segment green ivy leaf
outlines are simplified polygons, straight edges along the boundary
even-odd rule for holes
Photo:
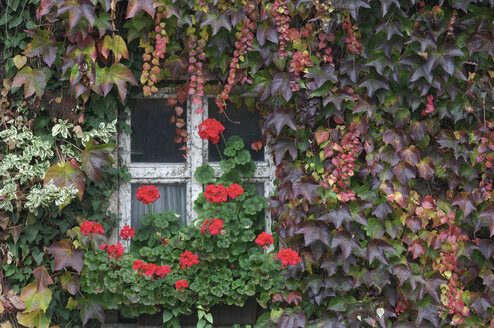
[[[12,85],[12,87],[19,87],[24,85],[24,97],[27,98],[31,96],[35,93],[37,97],[41,97],[44,93],[45,89],[47,85],[47,82],[51,75],[51,71],[45,67],[41,69],[34,69],[34,70],[30,67],[25,67],[15,75]]]

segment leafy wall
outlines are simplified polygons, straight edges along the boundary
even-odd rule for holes
[[[10,32],[0,37],[7,78],[2,95],[2,115],[14,121],[4,120],[4,132],[12,125],[24,126],[34,133],[29,142],[50,142],[61,150],[66,138],[83,150],[85,144],[77,132],[87,133],[117,118],[114,111],[135,93],[151,94],[171,81],[178,86],[176,98],[168,101],[176,109],[177,143],[187,142],[179,106],[186,97],[200,106],[204,93],[218,94],[217,103],[222,109],[238,89],[253,91],[259,100],[255,106],[266,115],[264,126],[273,141],[271,147],[277,168],[277,191],[269,206],[282,244],[298,250],[304,263],[283,271],[288,276],[285,292],[272,294],[271,313],[259,319],[259,326],[301,327],[315,325],[321,327],[446,327],[450,326],[487,327],[492,321],[494,208],[491,200],[493,156],[493,6],[493,1],[417,1],[413,0],[291,1],[152,1],[67,0],[29,1],[9,1],[9,10],[0,19],[0,24]],[[91,216],[111,227],[97,196],[102,190],[109,194],[110,177],[124,172],[104,172],[103,185],[88,180],[84,197],[59,210],[54,203],[33,213],[19,192],[26,195],[43,178],[42,169],[73,157],[81,164],[80,151],[66,149],[67,155],[43,154],[49,163],[37,168],[39,174],[23,179],[0,220],[2,248],[12,253],[14,261],[3,265],[3,273],[18,292],[31,280],[30,272],[41,264],[50,269],[51,256],[43,252],[43,246],[59,239],[78,217]],[[58,287],[53,287],[56,302],[49,303],[48,317],[68,299]],[[70,135],[52,133],[61,130],[59,118],[72,124]],[[4,154],[24,150],[3,139]],[[64,324],[70,315],[52,316],[52,322]],[[17,311],[11,299],[11,314]]]

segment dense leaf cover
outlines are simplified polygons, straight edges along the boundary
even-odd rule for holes
[[[178,144],[188,140],[181,117],[186,96],[200,106],[205,92],[216,92],[218,106],[228,115],[225,104],[233,99],[236,88],[255,92],[258,102],[254,105],[265,114],[264,130],[269,136],[276,166],[277,192],[270,200],[270,208],[280,240],[300,253],[304,264],[287,269],[287,289],[273,296],[270,313],[259,319],[259,326],[302,327],[313,325],[324,327],[448,327],[452,325],[475,327],[492,326],[494,208],[491,197],[494,139],[493,97],[492,89],[494,45],[493,0],[437,1],[394,0],[300,0],[174,1],[46,0],[37,5],[23,2],[40,21],[26,23],[27,32],[5,37],[6,72],[14,89],[19,86],[32,107],[51,90],[69,87],[87,117],[99,121],[113,117],[90,108],[105,100],[114,107],[101,110],[114,111],[116,97],[126,102],[129,85],[142,84],[142,93],[149,96],[170,81],[178,85],[176,98],[169,98],[167,103],[175,107]],[[108,155],[105,149],[93,143],[81,154],[83,170],[92,179],[101,180],[100,170]],[[46,326],[45,294],[21,321]],[[81,183],[86,176],[71,162],[63,162],[60,181]],[[7,11],[0,19],[12,32],[22,22]],[[80,301],[79,306],[85,317],[99,317],[93,303]],[[21,274],[10,268],[11,278],[27,284]],[[39,285],[28,285],[25,293],[44,292]],[[11,9],[21,17],[25,15],[16,2]],[[18,242],[11,226],[7,237]],[[77,178],[66,174],[68,169],[78,172]],[[20,45],[23,54],[10,51]]]

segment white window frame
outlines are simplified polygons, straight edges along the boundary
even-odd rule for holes
[[[208,116],[208,98],[215,98],[209,95],[201,98],[202,104],[194,104],[189,98],[187,102],[187,125],[188,139],[187,146],[190,150],[185,163],[139,163],[131,161],[131,134],[119,133],[118,142],[122,152],[121,157],[131,176],[130,182],[119,185],[118,198],[118,213],[121,219],[119,226],[119,231],[126,225],[131,225],[131,199],[136,196],[131,194],[131,184],[163,184],[186,183],[186,223],[189,224],[198,217],[193,208],[194,201],[203,190],[203,185],[195,180],[193,176],[196,169],[205,164],[209,164],[214,170],[215,178],[223,174],[218,162],[208,162],[208,141],[200,138],[198,134],[198,127]],[[274,194],[275,189],[274,184],[275,168],[268,142],[264,148],[264,161],[256,163],[256,169],[253,176],[245,181],[264,183],[264,196],[268,197]],[[148,98],[165,100],[169,97],[177,96],[172,88],[161,90]],[[271,233],[271,219],[268,211],[266,211],[265,224],[265,231]],[[131,127],[131,115],[130,108],[126,108],[126,123]],[[203,112],[198,114],[197,109],[203,106]],[[125,241],[120,240],[124,246],[128,246]],[[244,97],[253,95],[243,93]]]

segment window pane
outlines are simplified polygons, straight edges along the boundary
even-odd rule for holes
[[[208,98],[208,106],[209,118],[213,118],[221,122],[225,127],[224,137],[228,140],[229,136],[236,135],[242,137],[246,147],[251,153],[252,159],[255,161],[264,161],[264,147],[259,151],[255,151],[251,149],[251,144],[256,141],[262,141],[262,136],[260,127],[261,115],[256,111],[253,113],[248,110],[247,106],[243,105],[240,109],[231,103],[228,103],[226,112],[230,120],[227,119],[224,114],[220,114],[214,98]],[[215,145],[209,142],[209,161],[220,161],[221,159]],[[224,148],[224,141],[222,139],[218,144],[222,152]],[[231,122],[238,122],[241,124],[236,124]]]
[[[138,99],[135,103],[135,107],[131,115],[131,124],[133,132],[131,136],[131,162],[144,162],[161,163],[165,162],[172,163],[179,163],[187,161],[183,156],[184,152],[179,150],[183,144],[173,142],[176,135],[175,124],[170,123],[170,118],[175,115],[176,116],[174,108],[166,105],[166,99]],[[180,117],[186,121],[187,110]],[[186,109],[186,103],[183,108]]]
[[[186,226],[186,184],[154,184],[158,189],[160,194],[160,198],[154,202],[152,207],[154,213],[160,213],[165,210],[172,210],[180,215],[180,219]],[[140,220],[143,215],[149,212],[148,205],[144,205],[136,199],[136,191],[143,184],[132,184],[131,189],[132,194],[131,209],[131,226],[135,229],[140,228],[142,225]]]

